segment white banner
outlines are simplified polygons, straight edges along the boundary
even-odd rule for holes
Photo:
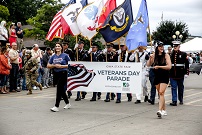
[[[125,93],[141,93],[142,68],[142,64],[141,63],[113,62],[69,62],[70,66],[69,67],[68,75],[67,90],[81,91],[92,92],[106,92]]]

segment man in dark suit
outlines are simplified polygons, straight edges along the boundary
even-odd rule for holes
[[[171,57],[172,67],[170,71],[170,80],[172,95],[172,103],[169,104],[172,106],[177,106],[177,94],[178,96],[178,100],[180,101],[180,105],[184,104],[183,103],[184,84],[184,77],[187,77],[189,74],[189,64],[187,54],[184,52],[180,51],[180,46],[181,42],[179,41],[173,41],[173,46],[174,48],[171,54]],[[178,87],[178,91],[177,93],[177,89]]]

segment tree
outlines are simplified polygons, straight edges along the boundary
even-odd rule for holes
[[[171,45],[173,40],[172,36],[174,35],[176,31],[178,31],[183,35],[182,42],[187,39],[188,35],[189,35],[188,31],[188,27],[186,23],[179,21],[181,22],[176,22],[168,20],[164,21],[163,20],[160,24],[152,34],[152,39],[157,41],[161,41],[165,44]]]
[[[37,10],[41,8],[44,4],[48,4],[53,5],[58,3],[57,1],[53,0],[22,0],[24,1],[20,0],[9,0],[5,1],[0,1],[0,4],[5,6],[9,9],[10,13],[10,16],[9,21],[15,22],[19,22],[19,21],[23,23],[21,24],[26,24],[26,21],[27,19],[32,17],[36,15],[37,14]]]
[[[8,8],[2,5],[0,5],[0,21],[3,20],[7,20],[10,15]]]

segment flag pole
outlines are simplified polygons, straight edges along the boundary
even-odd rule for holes
[[[121,47],[120,46],[120,37],[118,40],[119,47],[119,51]],[[120,57],[119,61],[121,61],[121,53],[120,55],[119,59]]]
[[[107,48],[107,42],[105,42],[105,48]],[[108,62],[107,57],[107,51],[106,54],[106,62]]]
[[[76,59],[78,62],[78,46],[76,49]],[[78,36],[76,34],[76,45],[78,42]]]
[[[92,63],[92,53],[90,51],[91,55],[90,53],[91,61]],[[90,41],[90,48],[92,47],[91,43],[92,45],[91,40],[91,38]]]

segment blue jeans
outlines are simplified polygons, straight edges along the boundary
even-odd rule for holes
[[[151,91],[150,100],[155,101],[156,92],[156,88],[154,84],[152,83],[154,83],[155,75],[153,69],[150,69],[149,74],[149,79],[151,86]]]
[[[22,84],[22,90],[26,90],[27,89],[26,86],[26,79],[24,74]]]
[[[173,102],[177,102],[177,88],[178,90],[178,100],[181,102],[183,102],[183,98],[184,88],[184,78],[180,79],[174,79],[170,78],[171,89],[172,95],[172,100]]]

